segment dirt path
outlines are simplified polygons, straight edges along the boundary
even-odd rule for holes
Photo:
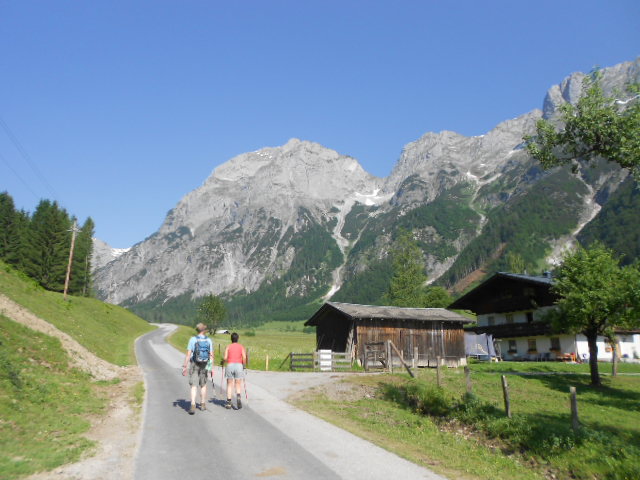
[[[92,425],[85,437],[97,442],[97,448],[87,454],[84,459],[77,463],[62,466],[51,471],[30,476],[27,480],[44,480],[54,478],[62,480],[108,480],[116,478],[126,480],[133,480],[134,459],[139,443],[141,416],[132,405],[132,392],[135,385],[144,380],[139,366],[120,367],[100,359],[68,335],[0,293],[0,312],[7,317],[32,329],[60,339],[63,347],[68,352],[72,365],[88,372],[97,380],[107,380],[120,379],[120,383],[100,387],[109,399],[109,404],[105,415],[91,419]]]

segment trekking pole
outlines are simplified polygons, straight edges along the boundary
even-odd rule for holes
[[[220,381],[221,394],[224,394],[223,383],[224,370],[224,366],[222,364],[221,369],[221,383]]]
[[[243,381],[244,391],[245,395],[245,399],[248,403],[248,397],[246,385],[247,385],[246,380],[246,371],[245,369],[245,373]]]

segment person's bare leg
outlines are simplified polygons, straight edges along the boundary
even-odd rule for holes
[[[241,379],[235,379],[235,387],[237,406],[238,408],[242,408],[241,398],[242,384],[243,380]]]
[[[200,396],[201,400],[201,404],[200,406],[201,410],[206,410],[207,394],[207,387],[206,382],[201,388]]]
[[[231,398],[233,387],[233,379],[231,378],[227,378],[227,402],[225,406],[227,408],[231,408]]]

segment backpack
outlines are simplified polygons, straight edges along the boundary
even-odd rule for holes
[[[196,337],[194,349],[193,354],[193,361],[197,363],[208,363],[210,355],[210,350],[211,346],[208,337],[200,338]]]

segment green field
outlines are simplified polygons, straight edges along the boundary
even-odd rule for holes
[[[95,382],[90,375],[70,366],[69,358],[58,339],[39,333],[9,319],[4,314],[0,316],[0,479],[18,478],[40,471],[47,471],[66,463],[77,461],[94,444],[82,435],[90,428],[89,417],[103,414],[107,401],[108,390],[118,379],[107,382]],[[105,304],[95,299],[71,297],[65,302],[61,294],[45,291],[34,282],[0,263],[0,291],[14,301],[73,337],[81,344],[101,358],[118,365],[136,364],[133,348],[134,340],[140,335],[153,329],[151,325],[122,308]],[[131,394],[131,401],[136,405],[140,404],[143,394],[143,385],[139,384]]]
[[[240,337],[239,342],[243,344],[248,351],[249,359],[249,368],[256,370],[264,370],[266,365],[266,356],[269,355],[269,370],[288,370],[288,362],[282,363],[291,352],[302,353],[312,353],[315,349],[315,333],[302,333],[302,322],[269,322],[256,329],[250,330],[241,329],[237,332]],[[185,353],[188,340],[195,332],[193,328],[183,326],[179,326],[178,330],[170,337],[170,344]],[[213,338],[216,355],[216,363],[218,364],[225,347],[230,343],[230,335],[216,334]]]
[[[640,366],[625,364],[620,369],[628,374],[616,377],[604,376],[601,389],[589,386],[588,366],[556,363],[541,364],[504,362],[499,364],[475,364],[471,366],[473,395],[465,395],[466,385],[463,369],[443,369],[441,389],[436,386],[436,372],[432,369],[419,369],[417,379],[413,380],[404,374],[348,377],[354,391],[367,391],[370,395],[336,396],[321,390],[298,398],[294,402],[304,409],[416,462],[452,478],[485,479],[640,479]],[[569,403],[569,386],[577,387],[580,430],[572,431]],[[500,374],[507,374],[513,415],[511,419],[505,416]],[[602,372],[611,365],[601,364]]]

